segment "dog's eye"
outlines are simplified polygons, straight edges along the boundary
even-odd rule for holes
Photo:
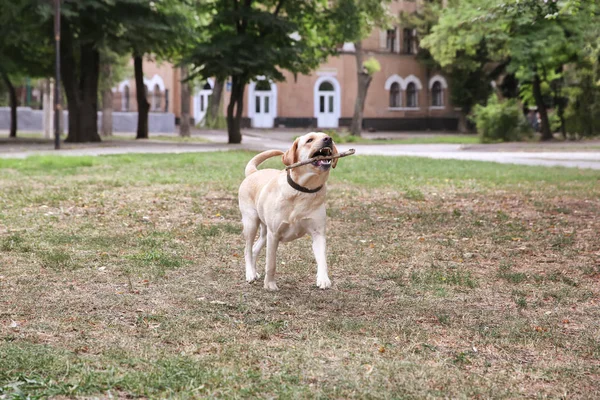
[[[308,138],[307,143],[309,143],[313,141],[312,137],[311,139],[309,139]]]

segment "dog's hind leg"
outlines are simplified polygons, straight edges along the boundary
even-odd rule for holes
[[[243,232],[246,243],[244,252],[245,258],[246,276],[246,280],[249,284],[259,277],[256,271],[256,260],[253,256],[253,245],[260,222],[259,218],[255,216],[244,215],[242,219],[243,225]]]
[[[258,240],[254,243],[252,250],[253,265],[256,270],[256,265],[258,256],[263,248],[266,242],[267,229],[265,225],[261,223],[260,228],[260,232]],[[258,278],[259,274],[257,274]]]

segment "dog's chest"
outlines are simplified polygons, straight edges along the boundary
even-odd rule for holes
[[[320,212],[324,206],[320,206],[315,208],[309,207],[289,207],[280,215],[283,217],[277,226],[273,227],[281,241],[288,242],[299,238],[305,235],[311,231],[317,223],[319,215],[324,214],[324,209]]]
[[[309,221],[302,219],[296,219],[289,221],[282,221],[279,225],[276,230],[277,236],[284,242],[288,242],[300,238],[308,233],[307,226]]]

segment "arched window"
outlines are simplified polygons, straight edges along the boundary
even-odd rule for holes
[[[436,107],[440,107],[443,106],[443,94],[441,82],[437,81],[435,82],[434,82],[431,90],[432,102],[432,106]]]
[[[153,91],[152,97],[153,99],[153,103],[152,107],[154,111],[159,111],[161,106],[161,95],[160,88],[158,84],[155,84]]]
[[[203,90],[212,90],[212,88],[209,82],[207,81],[203,87]]]
[[[123,99],[122,110],[126,112],[128,112],[130,108],[130,97],[129,86],[125,86],[123,92]]]
[[[389,107],[392,108],[396,108],[401,106],[400,86],[397,82],[393,82],[390,87],[389,102]]]
[[[328,81],[323,81],[319,86],[318,90],[321,91],[334,91],[334,88],[332,83]]]
[[[412,82],[407,85],[406,91],[407,101],[407,107],[414,108],[416,108],[418,104],[417,96],[417,92],[416,85]]]

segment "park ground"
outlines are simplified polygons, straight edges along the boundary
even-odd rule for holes
[[[244,281],[243,243],[236,191],[252,151],[69,157],[41,156],[0,161],[0,398],[199,398],[212,397],[235,398],[600,398],[600,240],[600,175],[598,171],[408,157],[355,156],[341,159],[328,184],[328,252],[333,288],[325,291],[315,288],[316,268],[308,237],[282,246],[278,254],[278,293]],[[269,166],[281,168],[280,160],[270,160]]]

